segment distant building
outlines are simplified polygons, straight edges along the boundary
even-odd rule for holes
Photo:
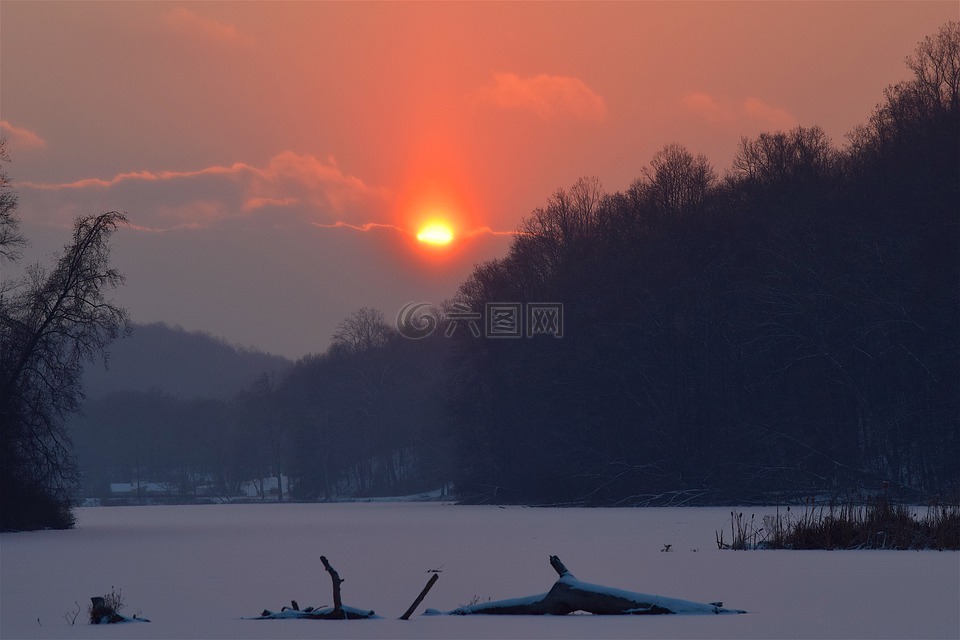
[[[185,492],[179,483],[170,483],[146,481],[136,482],[113,482],[109,484],[110,496],[114,498],[133,498],[162,497],[175,498],[185,496],[211,496],[225,498],[237,497],[250,498],[276,498],[278,494],[277,478],[273,476],[241,482],[235,493],[224,495],[222,487],[215,483],[212,475],[196,477]],[[297,481],[283,474],[282,479],[284,499],[289,496],[291,489]]]
[[[130,482],[128,483],[110,483],[110,494],[116,497],[125,497],[137,495],[168,495],[176,492],[176,486],[164,483],[148,482]]]
[[[239,494],[246,497],[277,496],[278,492],[277,480],[276,476],[271,476],[258,480],[251,480],[243,481],[240,485]],[[281,474],[283,486],[283,496],[288,497],[292,486],[296,481],[291,479],[287,476]]]

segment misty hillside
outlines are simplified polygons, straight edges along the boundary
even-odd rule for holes
[[[232,345],[220,338],[201,332],[189,332],[178,326],[172,327],[163,323],[135,325],[132,335],[111,344],[107,368],[100,362],[86,365],[84,373],[84,387],[88,399],[97,399],[117,391],[160,391],[177,396],[228,399],[249,386],[262,373],[273,371],[281,372],[292,364],[286,358]]]

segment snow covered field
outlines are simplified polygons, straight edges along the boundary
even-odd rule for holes
[[[436,503],[355,503],[91,508],[79,509],[77,530],[0,534],[0,638],[631,638],[960,638],[960,553],[928,551],[719,551],[713,533],[723,528],[729,538],[729,508],[550,509],[453,506]],[[701,602],[723,601],[725,606],[750,611],[744,616],[422,616],[424,608],[449,610],[466,603],[545,593],[557,578],[547,559],[556,553],[577,578],[597,584]],[[278,610],[295,598],[302,607],[332,604],[330,580],[321,565],[319,555],[326,555],[343,579],[343,604],[375,610],[381,619],[356,621],[246,620],[266,609]],[[140,612],[153,622],[99,627],[85,624],[89,597],[109,592],[112,586],[123,590],[126,616]],[[397,619],[413,601],[436,567],[442,570],[439,580],[410,621]],[[84,608],[73,627],[63,614],[76,609],[75,600]],[[774,509],[742,509],[761,517]]]

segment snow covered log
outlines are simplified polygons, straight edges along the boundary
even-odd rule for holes
[[[564,615],[577,611],[601,615],[678,614],[724,614],[747,613],[741,610],[725,609],[720,602],[706,604],[678,599],[627,591],[583,582],[570,573],[557,556],[550,556],[550,563],[560,576],[548,593],[528,597],[504,600],[460,607],[445,614],[450,615],[490,614],[497,615]],[[441,613],[434,610],[428,610],[427,614],[435,615]]]
[[[302,619],[325,620],[367,619],[377,617],[374,611],[354,608],[342,604],[340,586],[344,581],[330,564],[326,556],[321,556],[321,561],[325,569],[330,575],[332,583],[334,606],[321,608],[308,607],[301,610],[295,600],[291,601],[292,608],[283,607],[279,612],[264,610],[259,617],[252,619]]]
[[[373,610],[364,610],[342,605],[339,610],[332,607],[316,608],[310,607],[300,610],[284,607],[279,611],[264,610],[259,617],[251,619],[263,620],[270,619],[301,619],[324,620],[344,620],[369,619],[377,617]]]

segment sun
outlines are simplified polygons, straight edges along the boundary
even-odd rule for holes
[[[453,230],[450,225],[444,222],[438,222],[434,221],[423,226],[418,232],[416,237],[419,242],[431,245],[442,246],[450,244],[454,237]]]

